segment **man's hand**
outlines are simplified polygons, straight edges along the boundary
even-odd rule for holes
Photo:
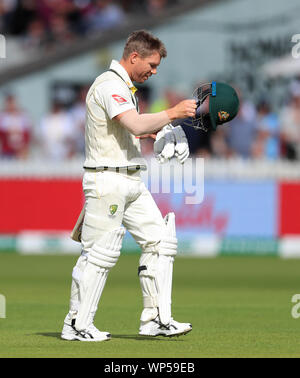
[[[196,104],[196,100],[192,99],[188,99],[190,100],[184,100],[178,103],[178,104],[171,108],[166,110],[167,113],[170,120],[171,121],[178,119],[190,117],[195,117],[196,110],[197,106]]]
[[[166,125],[157,135],[156,140],[154,144],[154,152],[155,156],[160,163],[164,163],[173,157],[177,157],[177,158],[182,165],[189,155],[189,149],[187,139],[185,134],[181,126],[174,127],[171,125]]]

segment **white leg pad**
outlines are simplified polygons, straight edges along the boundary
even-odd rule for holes
[[[122,241],[126,230],[122,227],[120,228],[108,233],[94,244],[91,250],[87,256],[87,263],[80,279],[79,289],[80,299],[80,303],[76,317],[75,326],[76,330],[81,331],[86,330],[93,321],[94,317],[97,310],[99,301],[106,282],[109,271],[116,263],[120,255],[120,250],[122,245]]]
[[[147,322],[154,319],[159,314],[161,323],[168,325],[171,320],[171,299],[172,289],[173,267],[174,258],[177,253],[177,242],[175,224],[175,213],[170,213],[165,216],[166,230],[166,234],[158,244],[152,247],[147,247],[143,252],[140,259],[139,274],[143,297],[144,309],[141,316],[141,321]]]
[[[82,279],[80,287],[81,299],[78,311],[76,316],[75,327],[77,331],[82,331],[88,328],[91,323],[93,323],[94,316],[98,306],[99,301],[105,285],[108,274],[108,270],[104,268],[100,268],[93,264],[88,263],[85,269]]]
[[[177,242],[175,224],[175,213],[169,213],[165,218],[167,229],[167,234],[164,238],[159,245],[159,255],[157,263],[157,269],[156,280],[158,291],[158,302],[159,314],[161,323],[166,325],[170,323],[171,319],[171,300],[172,290],[173,268],[174,257],[176,256],[177,252]]]
[[[89,262],[97,266],[105,268],[110,269],[115,265],[119,257],[123,239],[125,232],[125,228],[121,227],[111,232],[110,232],[94,244],[92,249],[88,255],[88,262]]]
[[[70,302],[69,313],[71,318],[73,318],[76,314],[78,310],[80,301],[80,283],[82,275],[83,272],[87,263],[87,256],[81,255],[78,259],[76,264],[73,269],[72,274],[71,293],[70,298]]]
[[[150,321],[155,318],[158,314],[158,296],[155,277],[156,275],[156,271],[158,256],[156,248],[153,248],[152,252],[143,252],[140,259],[139,264],[139,269],[138,273],[142,290],[144,311],[142,312],[140,320],[144,322]]]

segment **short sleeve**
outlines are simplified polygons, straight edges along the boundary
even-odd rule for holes
[[[128,110],[135,109],[135,106],[128,88],[123,85],[119,81],[115,80],[110,80],[100,83],[95,89],[95,98],[98,103],[105,109],[110,119]]]

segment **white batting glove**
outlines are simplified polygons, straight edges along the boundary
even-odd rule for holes
[[[167,161],[172,158],[175,154],[175,137],[172,131],[173,127],[170,125],[166,125],[162,130],[157,133],[156,139],[154,143],[154,152],[155,156],[159,162],[159,163],[163,163]]]
[[[175,155],[181,164],[183,164],[185,160],[189,157],[189,148],[187,139],[185,133],[182,128],[181,126],[177,126],[172,129],[175,139]]]
[[[183,129],[179,126],[174,127],[170,124],[162,129],[157,135],[156,140],[154,144],[154,152],[155,156],[160,163],[163,163],[174,157],[178,157],[177,158],[182,165],[189,155],[189,149],[187,139]]]

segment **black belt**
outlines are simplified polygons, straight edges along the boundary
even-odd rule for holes
[[[115,167],[104,166],[96,167],[88,167],[84,166],[83,168],[87,170],[98,171],[111,171],[116,172],[129,171],[133,171],[146,170],[146,166],[140,165],[137,165],[133,166]]]

